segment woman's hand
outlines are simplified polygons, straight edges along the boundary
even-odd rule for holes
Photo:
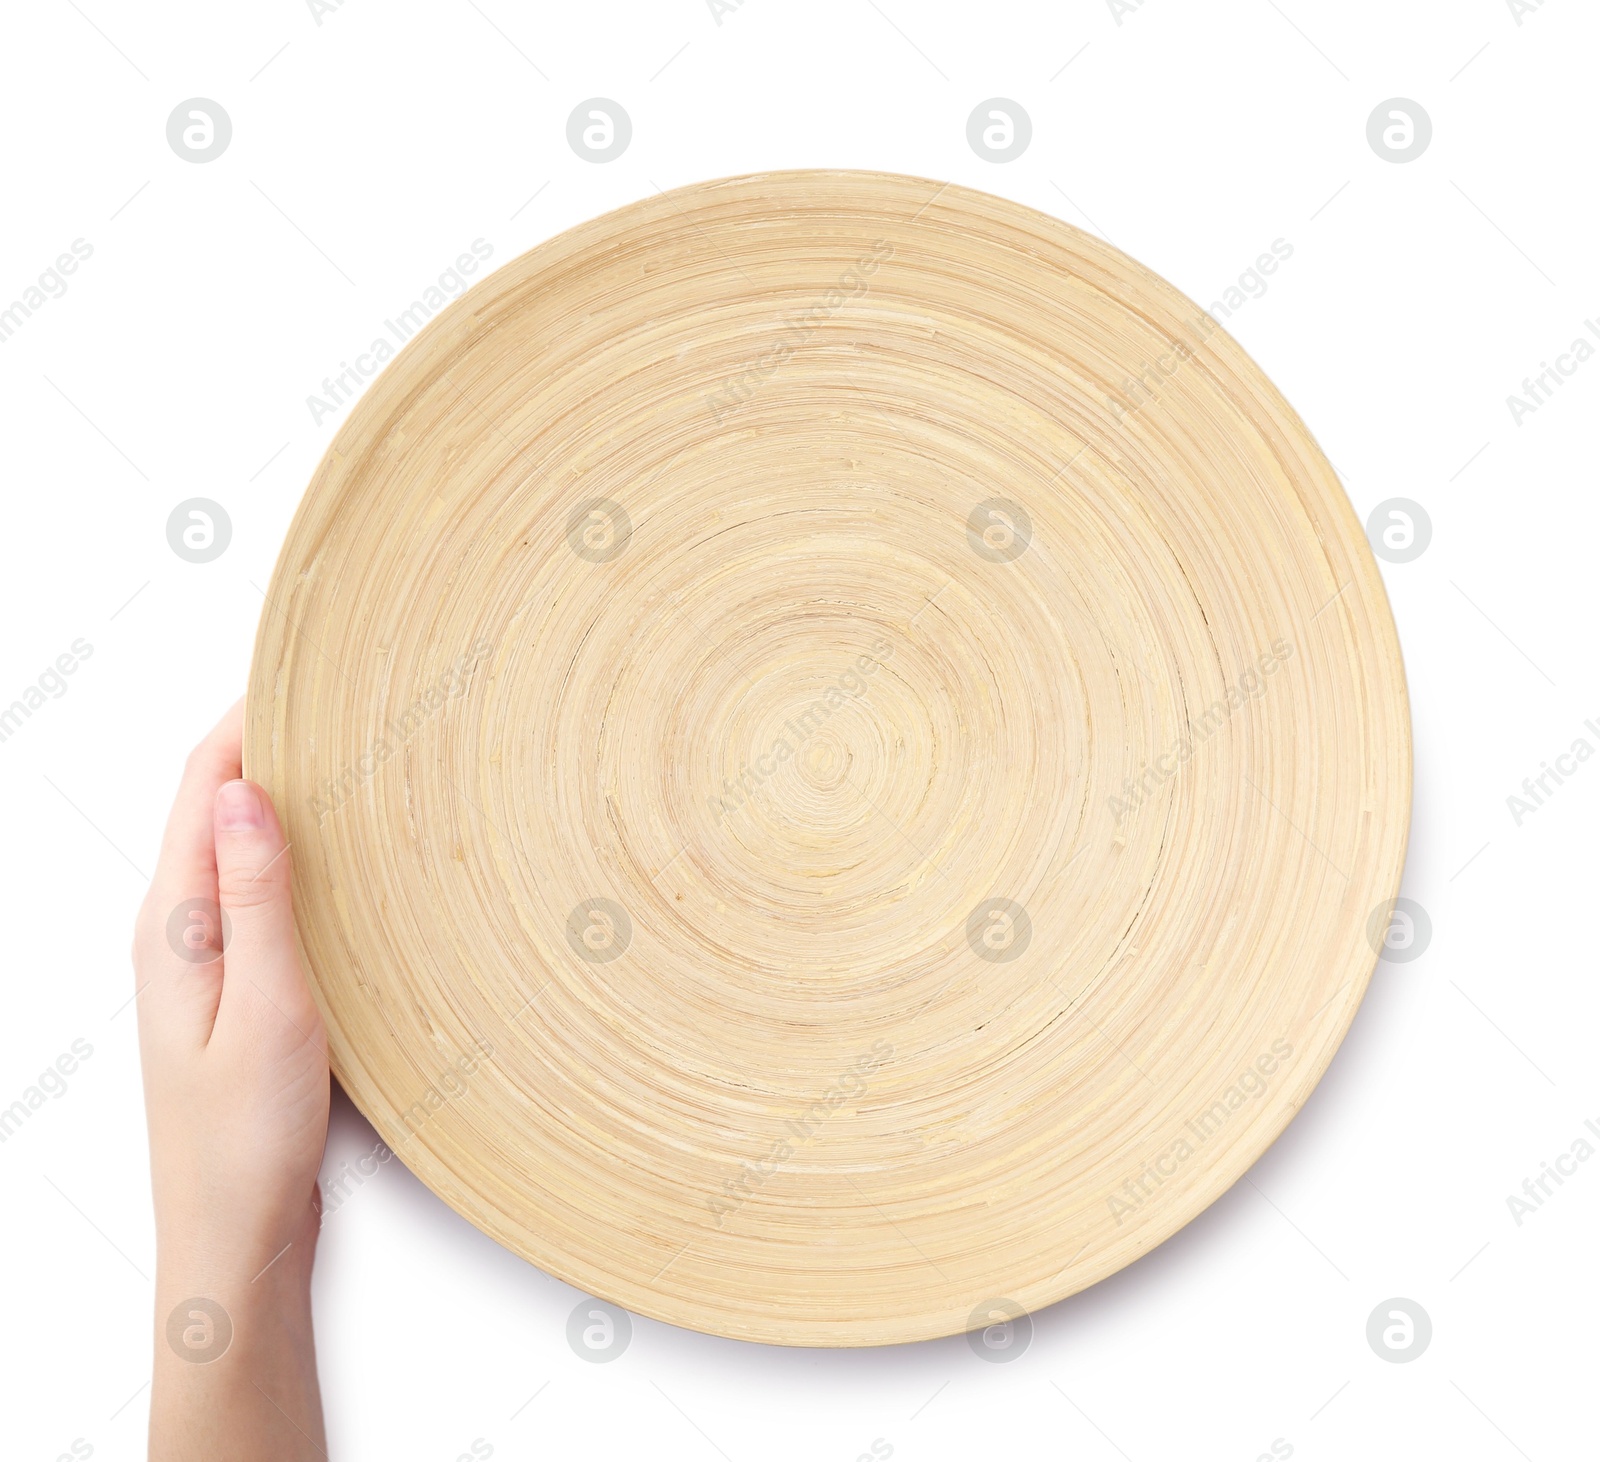
[[[309,1283],[319,1216],[316,1182],[328,1126],[329,1076],[324,1028],[298,960],[290,892],[290,855],[266,793],[241,778],[242,701],[192,753],[170,816],[155,877],[137,921],[134,954],[158,1248],[155,1380],[152,1398],[151,1457],[160,1461],[326,1457],[311,1331]]]

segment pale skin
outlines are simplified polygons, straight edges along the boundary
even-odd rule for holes
[[[329,1072],[324,1028],[297,956],[290,891],[290,854],[269,797],[241,776],[242,701],[191,754],[169,818],[157,869],[137,922],[133,949],[158,1248],[150,1452],[151,1462],[290,1462],[327,1457],[312,1333],[309,1279],[320,1218],[316,1185],[329,1119]],[[221,905],[229,935],[219,953],[215,921],[203,912],[168,929],[173,910],[195,898]]]

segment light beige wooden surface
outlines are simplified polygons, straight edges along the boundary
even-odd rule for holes
[[[271,789],[292,840],[300,934],[341,1082],[405,1163],[466,1218],[547,1271],[637,1312],[723,1335],[802,1345],[865,1345],[940,1336],[987,1322],[996,1298],[1033,1310],[1104,1278],[1171,1235],[1237,1180],[1303,1103],[1342,1039],[1375,964],[1369,922],[1398,888],[1409,816],[1410,736],[1400,655],[1380,579],[1339,482],[1298,418],[1244,352],[1172,287],[1104,243],[1031,209],[952,185],[874,173],[788,172],[711,182],[645,200],[570,231],[501,268],[432,321],[349,414],[307,492],[272,580],[251,674],[245,766]]]

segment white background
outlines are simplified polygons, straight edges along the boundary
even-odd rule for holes
[[[0,1032],[0,1106],[80,1037],[95,1054],[0,1150],[4,1280],[0,1452],[48,1462],[83,1437],[101,1459],[144,1455],[154,1252],[127,950],[183,754],[243,688],[262,592],[301,491],[347,408],[314,424],[305,399],[477,237],[503,262],[556,232],[662,187],[776,166],[863,166],[949,179],[1019,200],[1103,235],[1207,305],[1278,237],[1294,255],[1227,325],[1286,392],[1337,466],[1360,516],[1392,496],[1424,504],[1435,531],[1420,559],[1383,567],[1406,656],[1416,731],[1416,805],[1405,891],[1432,914],[1433,943],[1414,963],[1382,965],[1347,1043],[1305,1111],[1249,1177],[1176,1239],[1109,1282],[1038,1315],[1031,1349],[1009,1365],[982,1364],[962,1339],[865,1353],[762,1349],[637,1320],[630,1350],[605,1367],[575,1357],[564,1336],[578,1294],[501,1251],[390,1162],[328,1221],[317,1260],[316,1318],[332,1457],[450,1462],[481,1438],[498,1456],[853,1460],[879,1438],[904,1460],[1023,1455],[1251,1462],[1281,1438],[1297,1458],[1553,1459],[1592,1453],[1600,1161],[1587,1163],[1518,1227],[1505,1200],[1600,1118],[1592,920],[1600,763],[1589,763],[1518,827],[1505,799],[1600,717],[1594,653],[1597,358],[1518,426],[1505,400],[1600,315],[1595,174],[1600,16],[1578,0],[1550,0],[1518,23],[1505,0],[1148,0],[1117,21],[1105,0],[931,7],[908,0],[749,0],[717,25],[704,0],[536,8],[499,0],[345,4],[318,24],[303,0],[221,4],[44,0],[6,8],[0,307],[81,237],[94,254],[0,349],[4,499],[0,704],[7,704],[80,636],[94,655],[0,750],[8,992]],[[1432,1346],[1410,1365],[1380,1360],[1364,1338],[1368,1313],[1391,1295],[1415,1299],[1433,1318]],[[565,140],[568,113],[592,96],[615,98],[632,115],[632,146],[604,166],[579,159]],[[184,563],[164,537],[172,506],[199,495],[226,506],[235,537],[215,563]],[[235,129],[225,155],[197,167],[167,145],[167,114],[195,95],[220,101]],[[1397,166],[1368,147],[1367,115],[1395,95],[1419,100],[1435,127],[1427,153]],[[1004,166],[978,158],[965,140],[968,113],[998,95],[1031,114],[1032,146]],[[329,1164],[370,1151],[372,1131],[340,1101]]]

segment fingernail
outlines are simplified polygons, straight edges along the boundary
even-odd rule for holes
[[[264,826],[264,815],[259,794],[250,783],[242,780],[235,780],[224,784],[219,791],[217,803],[217,821],[219,826],[230,829],[252,829]]]

